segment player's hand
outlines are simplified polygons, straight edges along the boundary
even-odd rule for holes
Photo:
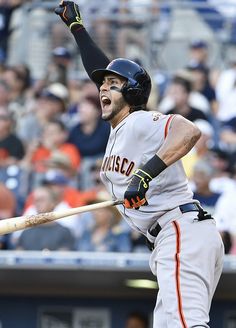
[[[64,1],[62,0],[59,6],[55,8],[55,13],[60,16],[64,23],[71,29],[75,26],[83,26],[83,24],[79,9],[78,5],[76,4],[72,1]]]
[[[137,169],[134,173],[126,191],[124,195],[124,206],[127,208],[133,208],[137,209],[141,206],[148,205],[148,203],[146,199],[146,193],[149,188],[149,183],[152,179],[152,178],[148,173],[141,169]]]

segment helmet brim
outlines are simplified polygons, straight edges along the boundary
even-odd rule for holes
[[[102,85],[103,83],[104,77],[109,74],[114,74],[125,79],[127,79],[127,77],[123,76],[115,71],[114,70],[104,69],[96,69],[98,70],[94,70],[91,74],[91,77],[92,81],[99,85]]]

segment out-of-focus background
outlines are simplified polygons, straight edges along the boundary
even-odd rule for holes
[[[79,4],[85,26],[91,35],[110,58],[126,57],[142,64],[149,72],[154,82],[148,108],[165,113],[179,113],[195,123],[202,132],[202,136],[192,151],[182,160],[195,197],[213,215],[224,242],[226,252],[223,274],[213,300],[211,312],[211,328],[236,328],[236,322],[236,73],[236,0],[175,0],[171,1],[151,0],[80,0]],[[84,71],[79,52],[72,35],[54,12],[57,1],[0,0],[0,219],[55,210],[59,210],[100,202],[109,198],[99,178],[99,172],[110,129],[109,124],[102,121],[97,90]],[[0,237],[0,328],[112,328],[151,327],[151,315],[155,302],[157,286],[148,266],[149,253],[143,237],[132,231],[113,207],[60,220],[50,224]]]

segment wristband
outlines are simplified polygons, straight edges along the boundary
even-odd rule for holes
[[[141,169],[145,172],[149,174],[152,178],[154,178],[160,174],[161,172],[167,168],[167,165],[163,162],[159,156],[155,154]]]
[[[69,27],[72,33],[75,31],[77,31],[81,29],[84,29],[84,26],[76,22],[72,22]]]

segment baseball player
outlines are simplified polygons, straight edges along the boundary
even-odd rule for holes
[[[111,130],[101,170],[101,176],[102,180],[113,197],[119,199],[124,199],[123,204],[118,206],[119,211],[130,226],[146,236],[151,250],[150,263],[151,270],[157,277],[159,288],[153,319],[153,328],[175,328],[208,327],[210,304],[222,270],[223,251],[223,244],[212,217],[203,210],[198,202],[192,199],[192,193],[189,187],[184,170],[182,166],[181,159],[194,145],[200,137],[200,131],[194,124],[179,115],[163,115],[155,111],[148,111],[146,106],[151,88],[151,80],[144,68],[132,61],[121,58],[110,61],[102,51],[91,38],[84,27],[77,4],[70,1],[64,1],[54,10],[70,29],[79,47],[84,67],[92,80],[96,83],[99,88],[103,119],[110,122]]]

